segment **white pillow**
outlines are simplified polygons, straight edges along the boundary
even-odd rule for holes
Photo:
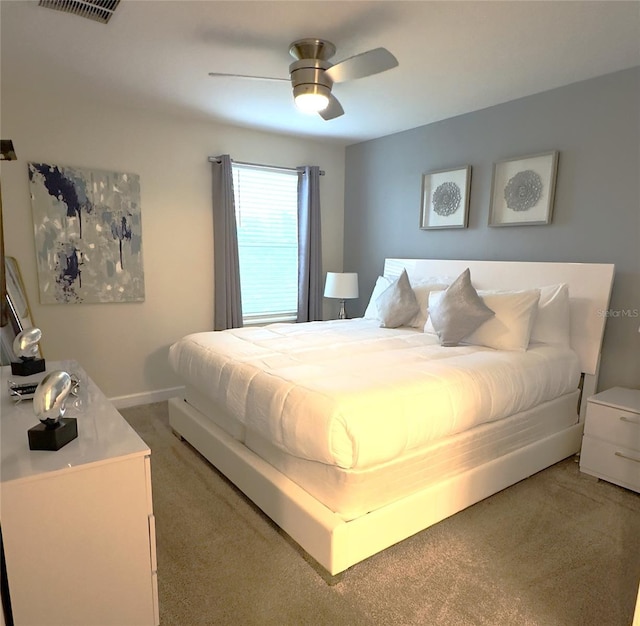
[[[392,284],[392,280],[383,276],[379,276],[374,287],[373,291],[363,317],[367,319],[379,319],[378,311],[376,303],[377,298]]]
[[[507,292],[489,291],[478,291],[478,294],[489,308],[496,314],[478,327],[475,331],[464,337],[462,343],[485,346],[499,350],[514,351],[526,351],[528,347],[540,297],[540,289]]]
[[[428,307],[429,295],[431,291],[441,291],[445,289],[449,286],[449,281],[445,282],[437,277],[435,277],[412,283],[411,285],[419,305],[419,311],[407,325],[416,328],[423,329],[426,323],[428,316]]]
[[[570,344],[570,314],[569,289],[567,284],[559,284],[540,288],[541,293],[536,317],[531,334],[530,341],[569,346]]]

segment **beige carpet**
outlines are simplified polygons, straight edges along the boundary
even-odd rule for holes
[[[122,410],[123,414],[151,448],[154,508],[156,517],[161,626],[232,625],[471,625],[630,626],[640,573],[640,495],[581,474],[575,459],[568,459],[392,547],[328,582],[292,541],[187,444],[170,434],[166,402]]]

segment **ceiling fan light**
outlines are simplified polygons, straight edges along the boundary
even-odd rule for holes
[[[316,113],[327,108],[329,100],[326,95],[308,93],[304,94],[301,94],[294,99],[297,106],[302,112],[309,113]]]
[[[308,113],[316,113],[327,108],[329,104],[329,89],[322,85],[305,84],[294,87],[294,98],[296,106],[303,112]]]

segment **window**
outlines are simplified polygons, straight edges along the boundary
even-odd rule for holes
[[[236,163],[232,164],[238,239],[243,322],[247,323],[296,320],[297,314],[298,257],[297,194],[298,177],[296,171],[261,168]]]

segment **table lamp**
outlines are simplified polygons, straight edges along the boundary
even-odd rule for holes
[[[359,294],[358,287],[358,277],[357,273],[343,273],[327,272],[324,294],[324,297],[340,299],[340,306],[339,319],[346,319],[345,304],[345,300],[358,298]]]

